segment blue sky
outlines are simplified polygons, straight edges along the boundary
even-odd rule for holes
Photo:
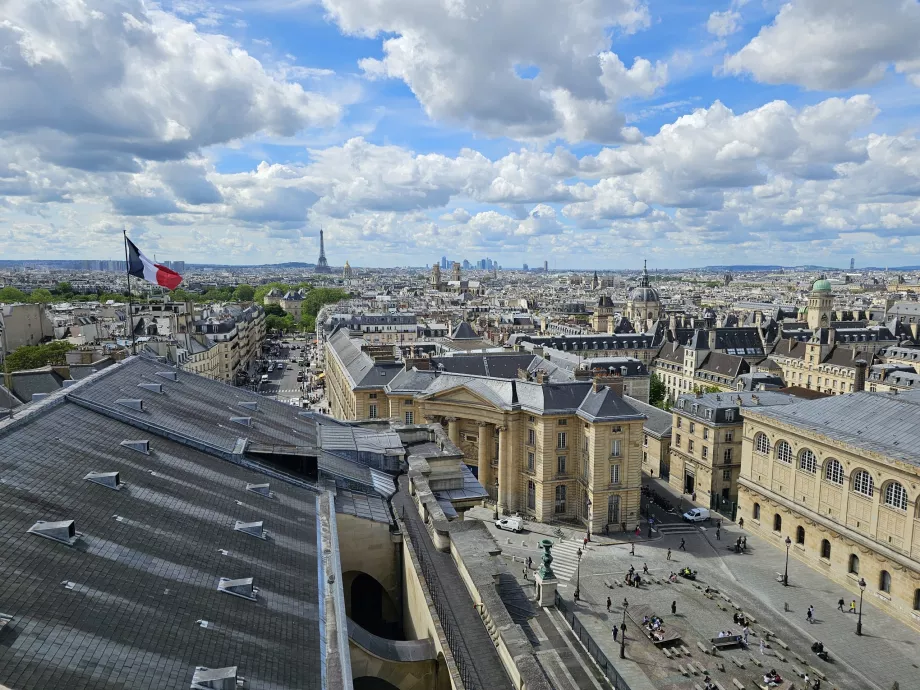
[[[3,258],[115,258],[122,227],[157,257],[221,263],[256,263],[314,259],[322,226],[331,263],[358,266],[425,265],[446,254],[455,259],[490,257],[507,266],[549,262],[559,268],[629,268],[646,256],[652,266],[668,268],[724,263],[802,263],[891,265],[920,263],[920,145],[916,133],[920,78],[920,2],[896,0],[732,0],[693,3],[649,0],[357,0],[174,0],[156,4],[133,0],[88,0],[70,7],[10,0],[0,12],[0,54],[6,55],[0,88],[10,96],[0,109],[0,242]]]

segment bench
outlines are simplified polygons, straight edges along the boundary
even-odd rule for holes
[[[661,648],[662,651],[668,659],[672,659],[672,655],[669,649],[665,648]]]
[[[819,669],[813,666],[809,666],[809,669],[818,677],[823,681],[827,681],[826,675]]]
[[[734,664],[739,668],[743,669],[745,668],[744,663],[740,660],[734,657],[728,657],[733,664]]]
[[[697,641],[696,644],[700,651],[705,654],[709,654],[709,650],[699,641]]]
[[[754,664],[758,667],[762,667],[762,662],[755,657],[749,653],[749,657]]]
[[[775,634],[771,631],[765,628],[766,627],[761,627],[763,633],[766,638],[768,639],[771,637],[775,637]]]
[[[711,638],[710,643],[718,649],[729,648],[743,646],[743,637],[740,635],[732,635],[730,636]]]
[[[678,665],[678,669],[683,676],[688,677],[689,677],[690,673],[689,672],[683,665]]]
[[[725,673],[725,668],[724,663],[720,662],[716,662],[716,667],[721,673]]]
[[[797,653],[795,651],[793,654],[797,661],[798,661],[802,664],[807,664],[806,660]]]
[[[788,651],[789,650],[789,646],[784,642],[778,638],[774,636],[773,636],[776,643],[780,645],[783,649]]]
[[[786,657],[776,650],[774,653],[777,658],[781,661],[785,663],[787,661]]]
[[[682,643],[679,647],[682,653],[686,656],[690,656],[690,650],[686,645]]]
[[[736,678],[732,678],[732,682],[738,690],[744,690],[745,688],[744,684]]]
[[[800,678],[804,677],[804,673],[797,667],[794,665],[792,665],[792,670],[795,675]]]
[[[695,668],[696,668],[699,673],[700,674],[705,676],[707,673],[705,668],[698,662],[690,662],[690,665]]]

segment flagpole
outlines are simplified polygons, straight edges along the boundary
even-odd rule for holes
[[[130,275],[130,261],[128,253],[128,249],[126,232],[126,228],[123,227],[123,234],[126,266],[126,270],[128,297],[128,314],[130,327],[132,348],[132,355],[136,355],[136,344],[133,320],[133,306],[131,292]]]

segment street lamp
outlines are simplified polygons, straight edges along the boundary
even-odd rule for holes
[[[861,577],[858,583],[860,590],[860,599],[858,619],[857,623],[856,634],[860,636],[862,635],[862,610],[863,594],[866,587],[866,581]]]
[[[789,551],[792,541],[788,535],[785,540],[786,550],[786,555],[785,570],[783,578],[783,582],[784,586],[788,586],[788,571]]]
[[[580,594],[580,564],[583,553],[581,549],[577,549],[577,574],[576,589],[574,594],[574,598],[576,602],[579,600]]]
[[[499,519],[498,508],[498,496],[499,482],[497,478],[494,481],[495,494],[494,511],[494,519],[497,520]]]
[[[590,499],[587,499],[587,519],[586,542],[591,542],[591,509],[592,503]]]
[[[624,597],[623,608],[623,617],[621,627],[620,657],[621,659],[625,659],[625,646],[626,626],[625,622],[627,611],[629,605],[628,601]]]

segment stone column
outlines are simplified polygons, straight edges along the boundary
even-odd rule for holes
[[[459,448],[460,446],[460,425],[459,420],[455,417],[447,417],[448,425],[448,434],[451,442]]]
[[[508,497],[510,469],[509,467],[511,458],[510,438],[509,427],[506,425],[496,427],[499,434],[498,480],[499,484],[497,498],[497,507],[500,514],[508,507]]]
[[[491,460],[493,444],[493,425],[486,422],[479,422],[478,443],[478,472],[479,480],[483,487],[488,490],[489,486],[492,482],[491,471]]]

